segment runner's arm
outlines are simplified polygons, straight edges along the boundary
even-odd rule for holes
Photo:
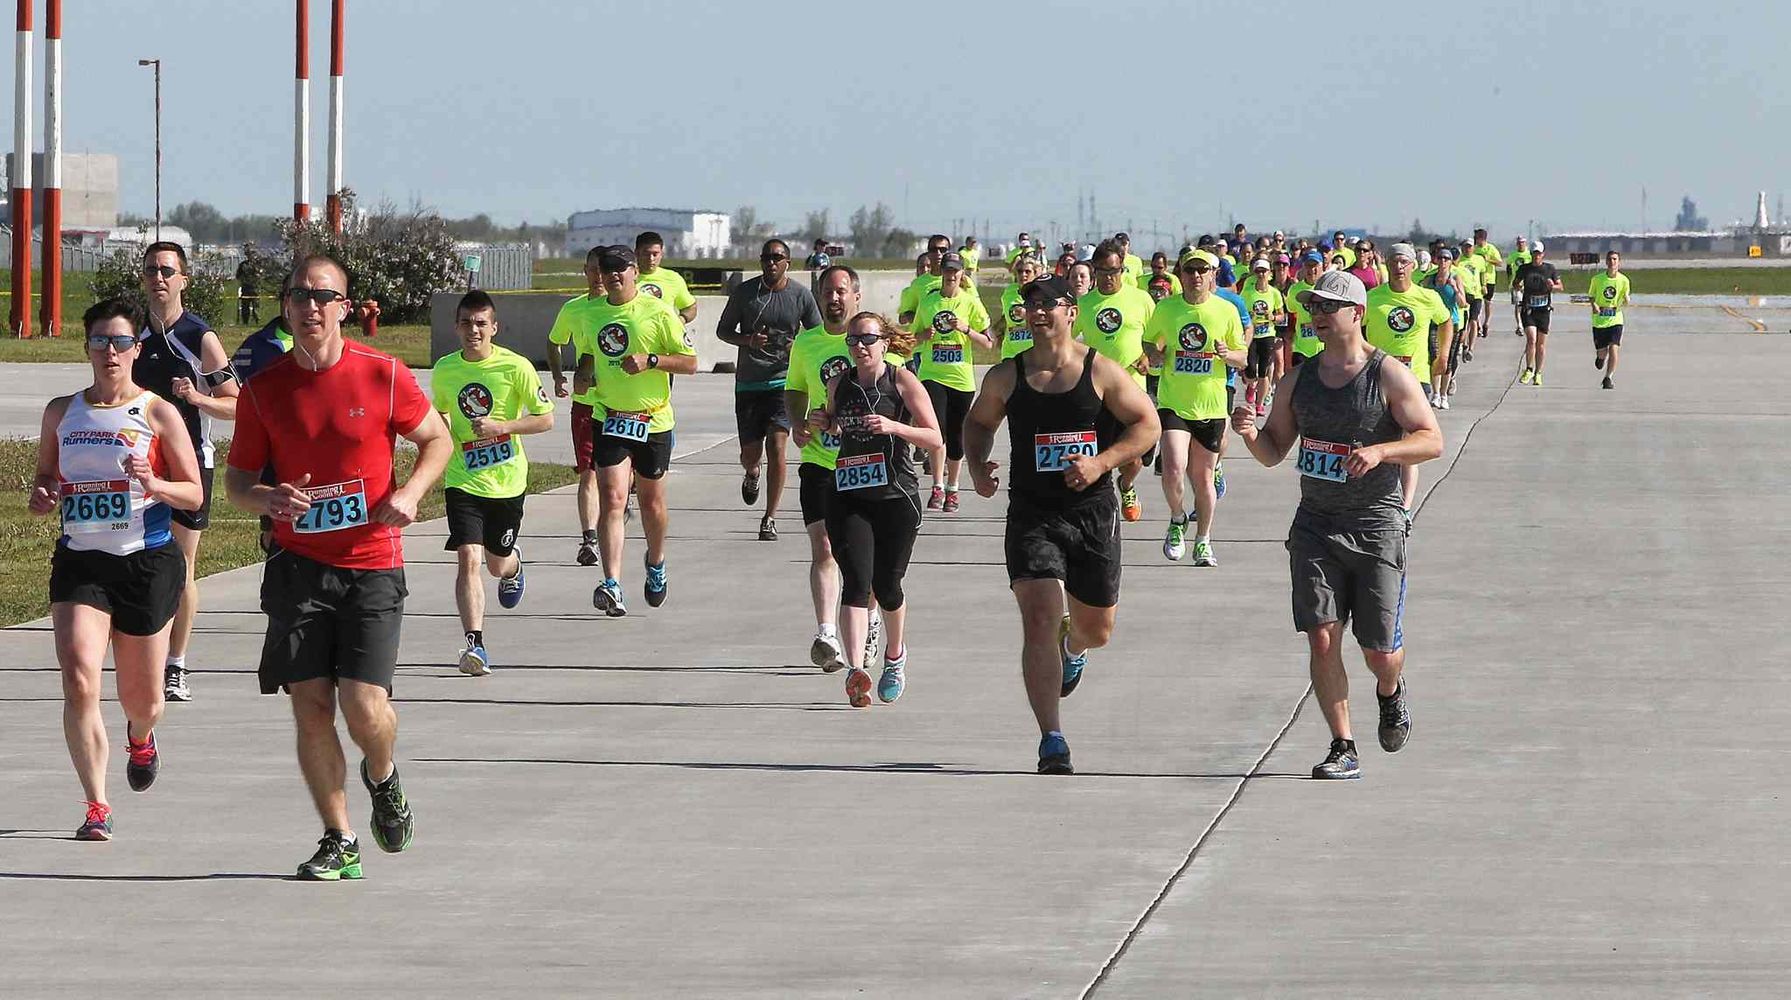
[[[453,442],[445,423],[426,412],[412,429],[402,434],[405,439],[417,445],[419,450],[412,472],[404,484],[396,488],[373,511],[373,520],[382,524],[402,527],[414,522],[422,497],[441,476],[452,454]]]
[[[216,333],[208,330],[202,337],[199,357],[200,369],[209,384],[214,376],[221,376],[222,380],[211,385],[209,394],[192,386],[191,379],[174,378],[173,387],[176,394],[206,415],[219,420],[235,420],[239,387],[235,373]]]
[[[71,397],[64,396],[53,399],[46,407],[41,419],[37,464],[28,506],[33,515],[45,515],[55,510],[60,498],[59,451],[59,428]]]
[[[895,373],[899,393],[912,418],[910,423],[887,422],[886,431],[912,445],[929,450],[942,447],[943,439],[930,398],[917,376],[903,368],[896,368]]]
[[[1130,370],[1098,354],[1092,357],[1096,367],[1094,380],[1101,393],[1105,409],[1126,428],[1120,438],[1095,457],[1108,469],[1116,469],[1144,455],[1158,440],[1161,434],[1160,419],[1149,397],[1133,378]]]
[[[1315,369],[1316,365],[1311,362],[1288,372],[1274,388],[1274,400],[1265,424],[1259,429],[1254,414],[1246,403],[1241,403],[1232,413],[1232,425],[1258,462],[1267,467],[1274,467],[1284,460],[1297,435],[1291,403],[1296,380],[1302,371]],[[1407,376],[1416,387],[1415,379],[1408,371]]]
[[[133,476],[139,479],[151,499],[162,501],[175,508],[189,511],[198,509],[204,503],[204,491],[199,479],[199,466],[185,423],[173,405],[162,399],[154,398],[146,415],[157,440],[165,466],[164,475]],[[148,472],[146,461],[141,468]]]
[[[997,364],[986,375],[967,415],[962,431],[962,439],[966,461],[965,466],[979,495],[992,498],[999,486],[999,481],[994,474],[999,464],[990,460],[996,431],[1005,418],[1005,404],[1014,387],[1017,369],[1010,359]]]
[[[716,326],[716,336],[725,343],[737,347],[751,346],[748,342],[753,338],[751,333],[740,329],[742,314],[741,299],[738,287],[729,297]]]
[[[1441,457],[1445,446],[1434,413],[1415,376],[1404,365],[1383,363],[1381,369],[1382,388],[1388,408],[1405,434],[1400,440],[1358,448],[1351,454],[1347,470],[1351,476],[1359,476],[1380,463],[1415,465]]]

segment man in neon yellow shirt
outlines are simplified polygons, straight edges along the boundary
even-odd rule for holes
[[[571,299],[562,305],[550,330],[548,360],[555,398],[572,398],[569,422],[573,448],[574,467],[578,477],[576,504],[581,533],[575,561],[581,566],[597,565],[599,505],[597,472],[592,460],[594,441],[591,413],[595,398],[594,388],[588,386],[574,393],[569,391],[561,349],[570,343],[574,348],[574,370],[587,360],[579,353],[577,333],[582,329],[589,309],[606,295],[597,261],[604,246],[588,250],[583,270],[587,281],[587,292]]]
[[[1491,325],[1494,294],[1497,289],[1497,277],[1504,264],[1504,259],[1496,245],[1489,240],[1487,230],[1480,226],[1473,232],[1473,252],[1482,259],[1484,284],[1483,301],[1483,315],[1478,327],[1478,336],[1484,338],[1487,334]]]
[[[981,250],[975,235],[965,237],[964,244],[958,253],[964,262],[966,275],[972,286],[980,265],[980,258]]]
[[[1415,285],[1411,278],[1416,266],[1416,251],[1409,243],[1397,243],[1390,248],[1389,283],[1368,290],[1364,326],[1365,335],[1370,345],[1383,351],[1411,369],[1422,386],[1431,382],[1431,332],[1434,327],[1438,332],[1439,356],[1445,357],[1455,333],[1450,311],[1435,290]],[[1404,505],[1409,517],[1413,507],[1417,485],[1416,466],[1406,466],[1401,473]]]
[[[1001,312],[997,319],[1001,336],[1000,360],[1006,360],[1032,347],[1032,331],[1025,321],[1023,304],[1020,293],[1024,285],[1042,274],[1042,267],[1036,257],[1026,254],[1018,258],[1012,266],[1015,280],[1003,290],[1000,300]]]
[[[1316,251],[1308,251],[1301,259],[1301,268],[1297,279],[1283,295],[1293,326],[1291,367],[1298,367],[1322,351],[1323,343],[1316,334],[1311,313],[1299,298],[1300,293],[1309,290],[1325,270],[1323,255]]]
[[[456,330],[463,348],[438,360],[432,368],[431,389],[434,408],[445,418],[456,449],[443,473],[448,535],[444,548],[457,554],[456,602],[466,643],[459,657],[459,669],[467,675],[488,675],[490,663],[483,636],[485,597],[479,574],[481,562],[498,582],[499,603],[507,609],[519,606],[526,586],[520,549],[515,545],[522,518],[528,474],[521,436],[551,430],[554,409],[530,361],[492,341],[499,331],[495,304],[487,293],[475,289],[464,296],[456,307]]]
[[[1141,388],[1146,388],[1149,363],[1144,357],[1143,332],[1156,304],[1124,271],[1125,249],[1115,241],[1105,241],[1095,249],[1091,262],[1095,285],[1079,298],[1073,330],[1078,339],[1127,370]],[[1129,522],[1136,522],[1142,518],[1142,507],[1135,488],[1135,480],[1150,457],[1148,453],[1143,458],[1123,466],[1118,470],[1122,517]]]
[[[657,232],[642,232],[636,239],[635,250],[640,274],[639,287],[642,292],[668,302],[684,324],[694,323],[697,315],[697,305],[683,277],[675,271],[660,266],[664,253],[663,239]]]
[[[1513,252],[1505,259],[1512,304],[1516,323],[1515,332],[1518,336],[1524,336],[1523,325],[1521,290],[1517,287],[1516,275],[1518,270],[1531,261],[1532,257],[1526,237],[1518,235]]]
[[[1630,280],[1621,271],[1621,254],[1614,249],[1605,254],[1605,270],[1593,276],[1589,285],[1592,315],[1591,321],[1596,355],[1594,366],[1605,371],[1602,389],[1614,389],[1613,378],[1618,362],[1624,322],[1623,309],[1630,297]]]
[[[941,234],[935,234],[929,237],[924,266],[925,270],[916,277],[900,294],[898,309],[898,322],[905,326],[912,324],[923,296],[928,292],[940,288],[942,269],[941,262],[945,254],[951,251],[949,238]]]
[[[1187,519],[1183,486],[1184,477],[1193,486],[1195,511],[1194,565],[1217,566],[1210,539],[1217,504],[1215,473],[1224,437],[1228,398],[1226,388],[1228,370],[1244,368],[1248,358],[1240,315],[1231,303],[1214,295],[1218,258],[1204,251],[1190,250],[1179,261],[1184,292],[1159,303],[1148,321],[1144,336],[1146,353],[1163,368],[1156,399],[1161,427],[1162,487],[1171,517],[1163,548],[1166,558],[1179,561],[1184,556]]]
[[[967,285],[960,255],[947,251],[940,257],[940,286],[921,297],[911,328],[918,340],[914,355],[920,359],[918,375],[928,393],[942,430],[943,444],[930,455],[932,489],[926,509],[951,513],[959,508],[959,480],[963,456],[963,425],[976,391],[972,347],[992,348],[995,342],[987,333],[991,321],[977,293]]]
[[[647,551],[644,594],[650,607],[658,607],[666,600],[665,540],[669,524],[664,477],[671,463],[675,420],[670,398],[670,374],[695,374],[698,359],[675,312],[661,299],[640,295],[635,255],[626,246],[609,246],[601,249],[598,264],[606,295],[592,304],[579,333],[582,353],[591,361],[579,370],[579,377],[594,388],[592,457],[598,473],[600,502],[599,537],[605,579],[593,592],[593,606],[614,618],[626,615],[621,582],[624,529],[623,513],[631,482],[636,478]]]
[[[1276,327],[1285,320],[1285,303],[1283,295],[1270,279],[1272,267],[1266,258],[1258,257],[1251,264],[1251,279],[1246,282],[1242,294],[1251,318],[1249,358],[1243,374],[1247,380],[1246,402],[1255,405],[1259,416],[1266,416],[1269,392],[1277,347]]]
[[[1143,260],[1131,251],[1131,240],[1128,233],[1120,232],[1115,235],[1114,242],[1120,247],[1123,257],[1124,278],[1129,283],[1138,283],[1143,276],[1145,268]]]

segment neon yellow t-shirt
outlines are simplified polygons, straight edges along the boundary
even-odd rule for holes
[[[939,289],[943,277],[937,275],[926,274],[917,276],[899,295],[898,315],[906,315],[917,311],[922,297],[926,292]]]
[[[805,420],[808,413],[826,403],[826,385],[840,374],[854,368],[843,334],[833,335],[822,326],[801,331],[792,343],[785,392],[802,394],[806,401],[800,413],[787,414],[792,425]],[[800,460],[831,470],[837,461],[840,438],[828,430],[814,434],[802,449]]]
[[[1123,276],[1127,281],[1135,282],[1145,273],[1146,265],[1142,258],[1129,252],[1124,255],[1122,263]]]
[[[1485,260],[1476,254],[1470,253],[1462,256],[1456,263],[1455,270],[1460,276],[1465,294],[1473,298],[1482,298],[1485,293]]]
[[[1503,266],[1504,260],[1502,255],[1496,246],[1490,241],[1476,245],[1473,249],[1473,253],[1480,256],[1485,266],[1485,271],[1488,276],[1496,277],[1497,271]]]
[[[1435,290],[1414,285],[1405,292],[1394,292],[1389,283],[1368,291],[1364,332],[1369,343],[1406,364],[1421,382],[1428,382],[1431,375],[1429,356],[1429,335],[1432,327],[1451,322],[1451,313]]]
[[[970,329],[982,332],[988,330],[990,319],[978,295],[961,284],[957,294],[946,299],[938,288],[926,292],[921,300],[910,328],[918,336],[931,329],[934,336],[917,344],[916,352],[921,358],[919,377],[960,391],[974,391],[976,387],[971,345],[968,336],[955,330],[954,321],[960,317]]]
[[[695,304],[695,300],[689,291],[685,280],[681,274],[662,266],[649,273],[640,273],[638,279],[638,286],[641,292],[662,300],[670,304],[675,312],[679,312]]]
[[[473,431],[471,421],[478,416],[507,422],[521,416],[551,413],[554,409],[531,362],[502,346],[494,346],[492,355],[479,362],[468,361],[459,350],[438,360],[432,368],[431,387],[433,408],[447,416],[456,450],[444,471],[444,485],[486,498],[509,498],[524,494],[527,483],[527,462],[519,434],[480,439]]]
[[[1124,367],[1141,387],[1146,377],[1133,367],[1143,353],[1143,335],[1145,326],[1157,305],[1146,292],[1129,283],[1123,283],[1113,295],[1105,295],[1095,288],[1084,294],[1077,302],[1078,313],[1074,326],[1075,335],[1098,352]]]
[[[1161,277],[1152,272],[1146,272],[1138,277],[1136,282],[1139,288],[1152,296],[1153,300],[1160,302],[1171,296],[1182,294],[1182,286],[1177,276],[1172,272],[1165,272]],[[1155,290],[1152,286],[1153,282],[1158,286]]]
[[[1207,420],[1227,417],[1227,366],[1213,349],[1220,342],[1232,351],[1243,351],[1246,340],[1238,310],[1232,303],[1215,295],[1196,305],[1180,295],[1160,302],[1146,325],[1144,338],[1164,351],[1165,361],[1158,385],[1157,406],[1172,411],[1185,420]]]
[[[1506,268],[1509,276],[1514,277],[1517,270],[1531,261],[1533,255],[1529,252],[1514,249],[1506,260]]]
[[[973,248],[965,247],[958,251],[963,261],[965,272],[974,275],[979,268],[981,252],[980,248]]]
[[[1242,294],[1252,318],[1252,339],[1270,338],[1276,335],[1274,319],[1276,313],[1285,312],[1285,303],[1281,292],[1271,283],[1259,290],[1253,278],[1247,284]]]
[[[650,368],[631,375],[621,369],[622,358],[630,354],[695,355],[694,347],[689,343],[677,314],[662,299],[638,294],[626,304],[612,306],[605,297],[594,301],[574,342],[582,353],[593,355],[595,383],[592,419],[601,425],[609,413],[650,413],[649,434],[673,430],[675,420],[670,398],[670,376],[662,369]]]
[[[1293,326],[1292,348],[1294,352],[1309,358],[1315,356],[1323,350],[1323,344],[1314,331],[1312,315],[1299,301],[1299,294],[1313,287],[1305,281],[1295,281],[1289,288],[1285,295],[1285,301]]]
[[[1000,301],[1005,330],[1001,344],[1000,359],[1005,360],[1031,348],[1033,344],[1032,332],[1026,321],[1023,307],[1020,298],[1020,283],[1011,283],[1003,290]]]
[[[1630,294],[1630,282],[1628,276],[1621,272],[1614,278],[1601,270],[1593,275],[1589,284],[1589,293],[1592,300],[1593,314],[1591,324],[1594,330],[1624,324],[1623,307],[1627,304]]]
[[[578,332],[582,329],[593,301],[588,293],[573,298],[562,305],[549,332],[549,343],[562,346],[570,343],[574,345],[574,369],[585,352],[578,344]],[[571,395],[573,402],[590,406],[595,405],[596,393],[594,386],[584,392]]]

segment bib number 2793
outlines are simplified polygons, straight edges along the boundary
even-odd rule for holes
[[[309,488],[304,490],[311,503],[310,507],[294,521],[294,531],[303,534],[331,532],[368,524],[369,515],[363,479]]]
[[[1096,432],[1085,431],[1039,434],[1035,434],[1035,470],[1041,472],[1060,472],[1068,469],[1072,460],[1079,456],[1094,457],[1099,450]]]

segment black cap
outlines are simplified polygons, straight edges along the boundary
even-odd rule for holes
[[[603,248],[599,255],[598,264],[600,270],[606,272],[618,272],[636,264],[636,257],[632,250],[622,245],[612,245]]]
[[[1120,232],[1115,235],[1114,240],[1117,242],[1130,242],[1130,237],[1128,233],[1124,232]]]
[[[1198,239],[1197,246],[1202,247],[1208,247],[1216,244],[1215,238],[1210,234],[1202,234]]]
[[[941,256],[941,269],[964,270],[965,266],[962,256],[957,251],[949,251]]]
[[[1025,284],[1020,290],[1020,298],[1022,303],[1029,306],[1045,304],[1074,304],[1075,298],[1073,291],[1064,280],[1054,275],[1046,275]]]

